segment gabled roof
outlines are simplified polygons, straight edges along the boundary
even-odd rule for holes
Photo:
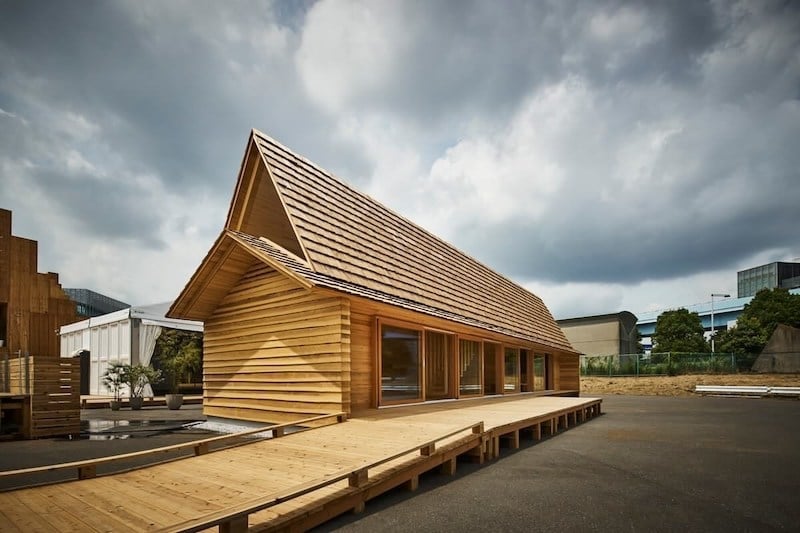
[[[567,351],[574,351],[541,299],[367,196],[258,131],[252,131],[224,231],[170,311],[171,315],[195,319],[214,310],[206,305],[203,312],[193,304],[207,287],[218,296],[231,286],[231,273],[246,271],[246,265],[221,269],[228,274],[228,279],[210,284],[211,268],[220,269],[223,251],[235,243],[241,254],[267,263],[306,286],[319,286],[383,302]]]

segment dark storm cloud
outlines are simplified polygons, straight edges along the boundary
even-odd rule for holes
[[[622,82],[662,80],[684,82],[697,77],[697,58],[717,42],[720,31],[710,2],[626,2],[610,1],[592,3],[563,1],[544,3],[517,1],[498,4],[480,1],[433,2],[424,4],[406,3],[398,10],[404,35],[387,35],[387,40],[394,39],[401,41],[392,52],[397,58],[389,58],[395,67],[377,88],[352,93],[352,108],[370,107],[398,115],[404,120],[415,119],[428,126],[440,121],[469,120],[470,116],[495,115],[498,121],[506,120],[530,91],[569,75],[579,74],[599,86],[613,86]],[[609,25],[607,36],[594,35],[592,28]],[[632,19],[626,28],[625,19]]]
[[[198,253],[181,268],[192,269],[221,226],[250,128],[258,128],[367,192],[386,193],[380,199],[415,221],[442,212],[439,233],[494,267],[521,280],[628,284],[650,279],[670,279],[730,267],[759,254],[797,249],[800,116],[800,2],[511,1],[507,2],[171,2],[0,2],[0,206],[15,209],[15,221],[35,225],[40,236],[50,227],[69,228],[84,238],[173,254],[170,259]]]
[[[575,32],[575,41],[557,47],[567,57],[589,99],[578,120],[560,132],[547,153],[551,162],[562,170],[563,180],[555,194],[541,193],[548,203],[539,217],[526,212],[539,195],[520,191],[503,222],[468,217],[452,219],[451,238],[459,245],[517,279],[631,284],[647,280],[676,278],[710,270],[732,269],[755,254],[778,249],[787,253],[800,247],[796,229],[800,223],[800,156],[795,144],[800,136],[800,106],[795,95],[800,82],[800,4],[757,3],[729,4],[671,3],[669,8],[647,4],[613,3],[620,9],[638,8],[647,24],[641,30],[656,36],[638,47],[624,42],[592,48],[592,37]],[[562,126],[562,116],[555,123],[531,124],[531,151]],[[577,12],[577,20],[556,24],[561,28],[587,27],[592,16],[613,17],[619,10]],[[620,161],[633,165],[643,153],[652,153],[641,169],[620,170]],[[519,166],[517,173],[535,180],[543,169]],[[486,138],[501,153],[510,140]],[[671,130],[662,140],[647,142],[642,136],[658,137],[666,128]],[[569,109],[574,104],[569,99],[555,103]],[[515,187],[501,180],[495,187]]]
[[[284,4],[273,18],[268,5],[247,3],[222,6],[215,3],[164,4],[145,2],[100,2],[77,6],[60,2],[10,2],[3,5],[0,20],[0,108],[21,118],[28,124],[15,123],[14,144],[29,143],[48,130],[55,111],[81,117],[94,126],[91,139],[76,140],[66,131],[64,136],[47,135],[53,148],[77,148],[93,163],[111,172],[154,176],[168,192],[179,195],[210,194],[225,203],[230,196],[249,129],[256,127],[304,150],[316,145],[326,147],[316,151],[321,160],[362,176],[365,168],[351,149],[328,141],[323,121],[317,120],[297,86],[290,55],[295,37],[290,27],[282,28],[281,20],[295,28],[302,19],[302,4],[294,4],[291,11]],[[135,210],[122,204],[140,196],[130,194],[136,186],[120,180],[93,181],[59,180],[57,168],[38,174],[34,166],[31,187],[47,183],[51,191],[65,189],[55,202],[92,202],[97,208],[67,213],[90,234],[105,237],[113,230],[113,235],[158,243],[157,231],[169,210]],[[0,154],[12,159],[33,154],[6,144],[0,148]],[[115,213],[121,215],[114,221],[107,218]],[[78,196],[91,190],[88,198]]]
[[[162,249],[166,246],[160,235],[160,220],[149,197],[143,194],[142,188],[128,182],[112,183],[97,180],[94,176],[77,173],[65,179],[63,174],[56,170],[44,170],[36,174],[36,183],[29,184],[46,191],[52,203],[50,207],[64,214],[72,214],[77,224],[75,231],[81,234],[91,233],[103,239],[123,239],[145,248]],[[94,224],[95,220],[102,220],[103,224]]]

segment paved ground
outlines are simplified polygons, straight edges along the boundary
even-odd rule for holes
[[[800,400],[717,398],[685,398],[610,396],[604,399],[604,415],[536,445],[526,444],[517,452],[505,450],[500,459],[484,466],[461,464],[455,478],[432,474],[422,478],[418,492],[394,491],[369,503],[364,515],[346,515],[321,527],[321,531],[559,531],[798,531],[800,523]],[[0,442],[0,470],[103,456],[202,438],[206,433],[186,429],[165,434],[149,431],[138,433],[119,425],[115,431],[129,431],[131,438],[104,440],[58,440]],[[103,420],[116,417],[167,421],[171,424],[202,418],[198,406],[184,406],[179,412],[157,407],[139,412],[92,410],[83,413],[86,419]],[[132,468],[133,462],[117,468]]]
[[[604,399],[604,416],[552,438],[512,453],[506,450],[500,459],[484,467],[460,464],[455,479],[433,474],[421,480],[419,492],[394,491],[368,503],[365,515],[347,515],[319,529],[353,532],[394,531],[726,531],[800,531],[800,400],[720,398],[678,398],[614,396]]]
[[[59,438],[0,442],[0,471],[26,468],[88,459],[132,452],[196,440],[209,436],[208,432],[196,430],[183,426],[190,422],[204,419],[201,405],[184,405],[181,409],[172,411],[164,407],[145,408],[139,411],[124,409],[117,411],[106,409],[82,409],[81,418],[86,432],[82,438],[76,439]],[[0,480],[0,490],[18,486],[75,478],[75,472],[66,471]],[[138,460],[122,462],[97,468],[99,473],[129,469],[146,463],[147,461]],[[179,453],[161,455],[148,459],[161,461],[179,457]]]

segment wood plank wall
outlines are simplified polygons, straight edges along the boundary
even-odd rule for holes
[[[204,345],[204,411],[205,415],[263,422],[285,422],[314,415],[350,410],[350,314],[348,301],[340,296],[307,290],[261,263],[251,268],[221,302],[210,319],[205,322]]]
[[[0,208],[0,304],[6,304],[6,324],[5,333],[5,346],[0,350],[2,354],[8,353],[13,356],[18,350],[28,351],[32,356],[58,358],[60,354],[58,336],[55,331],[61,326],[77,321],[76,304],[63,292],[56,273],[38,273],[38,245],[36,241],[11,235],[11,212]]]
[[[556,358],[558,362],[558,370],[557,374],[558,378],[558,388],[564,390],[580,390],[579,360],[579,356],[567,356],[563,355]]]
[[[80,361],[76,359],[54,359],[45,357],[39,358],[32,357],[9,359],[10,383],[10,394],[30,395],[29,411],[25,413],[24,434],[25,438],[39,438],[63,435],[76,435],[80,433]]]

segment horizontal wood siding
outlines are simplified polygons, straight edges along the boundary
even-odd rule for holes
[[[558,362],[558,367],[559,389],[564,390],[580,390],[579,361],[579,355],[563,354],[557,358]]]
[[[347,301],[337,296],[304,289],[288,278],[261,264],[251,268],[225,297],[205,325],[204,344],[204,411],[206,415],[264,422],[285,422],[314,415],[341,411],[349,409],[349,307]]]
[[[10,359],[8,363],[9,375],[9,390],[10,394],[29,395],[29,400],[23,415],[23,436],[30,439],[66,435],[78,435],[80,431],[80,360],[69,358],[31,357]]]

